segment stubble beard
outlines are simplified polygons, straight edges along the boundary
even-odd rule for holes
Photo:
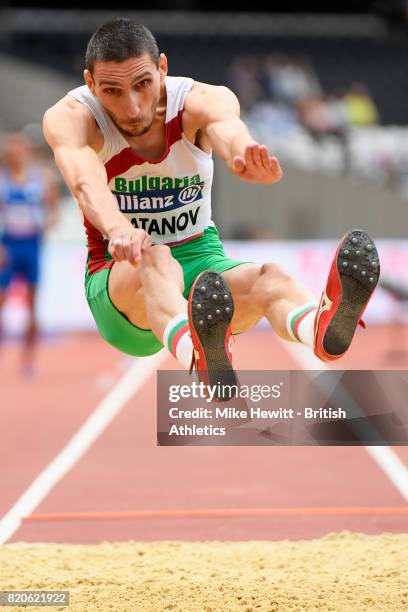
[[[151,128],[154,122],[156,111],[158,101],[155,101],[152,105],[152,118],[149,124],[140,129],[135,128],[129,130],[122,127],[119,123],[116,116],[112,113],[106,109],[105,110],[115,125],[122,135],[129,137],[136,137],[141,136],[148,132]]]

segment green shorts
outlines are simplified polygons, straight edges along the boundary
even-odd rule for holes
[[[87,268],[85,278],[85,289],[87,301],[101,336],[110,344],[122,352],[135,356],[146,356],[158,352],[163,346],[152,331],[139,328],[131,323],[124,314],[115,307],[110,298],[108,290],[108,281],[111,268],[106,268],[90,275]],[[170,247],[172,256],[180,263],[184,274],[184,298],[188,297],[191,286],[198,275],[205,270],[212,270],[220,273],[247,262],[234,260],[227,258],[216,227],[209,227],[204,231],[204,235],[179,246]],[[112,258],[108,254],[107,261]]]

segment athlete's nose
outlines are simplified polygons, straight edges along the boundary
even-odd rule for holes
[[[127,99],[126,101],[125,110],[126,115],[129,120],[133,120],[138,118],[140,115],[140,106],[137,99],[137,95],[131,94],[130,94]]]

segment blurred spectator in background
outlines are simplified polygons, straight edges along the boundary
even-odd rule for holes
[[[22,373],[28,375],[33,372],[33,357],[38,334],[35,305],[39,275],[39,266],[43,233],[55,223],[59,196],[56,176],[52,170],[39,160],[33,158],[32,144],[28,137],[22,133],[15,131],[4,135],[0,142],[0,336],[2,307],[5,302],[9,286],[15,278],[23,278],[27,285],[28,323],[24,338],[22,354]]]
[[[261,80],[259,60],[255,57],[245,57],[243,58],[237,58],[232,64],[230,71],[230,86],[235,92],[240,101],[240,105],[245,112],[253,107],[256,102],[264,96]]]
[[[288,105],[294,107],[300,99],[321,93],[321,88],[317,76],[312,68],[303,57],[294,57],[290,58],[281,54],[274,54],[266,57],[262,64],[262,78],[266,95],[270,98]]]
[[[370,95],[367,87],[361,83],[353,83],[349,90],[344,97],[344,102],[346,106],[346,110],[351,124],[357,126],[365,126],[378,124],[379,120],[379,113]]]
[[[332,116],[330,112],[330,108],[322,94],[315,94],[302,98],[297,105],[298,117],[301,123],[312,137],[319,142],[323,136],[324,136],[330,132],[332,125]]]
[[[350,169],[350,155],[348,143],[349,121],[347,110],[343,97],[337,93],[330,94],[316,94],[299,100],[297,107],[299,121],[316,142],[320,143],[327,137],[335,137],[341,147],[343,156],[343,170],[346,174]]]
[[[380,119],[378,110],[365,84],[356,82],[347,88],[327,92],[322,88],[318,75],[313,66],[306,57],[279,53],[271,53],[264,56],[241,56],[232,64],[230,85],[239,98],[242,108],[253,128],[257,126],[265,142],[272,142],[284,160],[290,146],[296,147],[296,139],[302,131],[311,137],[312,144],[309,157],[317,169],[321,166],[322,150],[330,141],[337,143],[338,153],[336,165],[339,173],[345,175],[354,172],[352,161],[352,128],[377,125]]]

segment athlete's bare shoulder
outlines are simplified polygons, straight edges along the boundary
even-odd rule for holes
[[[103,136],[97,125],[94,117],[89,109],[71,96],[66,95],[45,112],[43,122],[44,134],[51,147],[53,142],[68,144],[83,145],[89,145],[98,153],[103,147]]]
[[[239,103],[237,97],[228,87],[224,86],[213,85],[196,81],[187,95],[185,101],[184,109],[187,115],[186,119],[197,125],[200,128],[205,128],[208,123],[219,120],[226,119],[232,116],[239,116]]]
[[[226,87],[213,85],[195,81],[184,102],[183,123],[183,130],[187,139],[204,151],[211,154],[212,148],[206,129],[209,124],[214,121],[219,121],[234,116],[239,116],[239,103],[234,93]]]

